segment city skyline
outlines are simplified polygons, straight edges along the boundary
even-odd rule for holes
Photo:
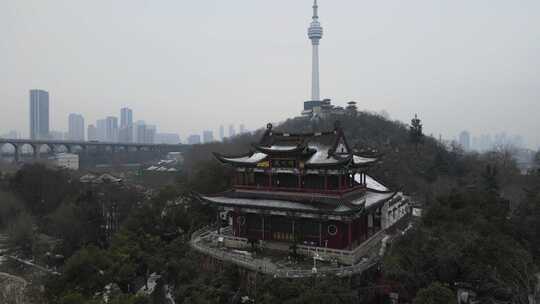
[[[67,120],[67,129],[51,129],[49,125],[51,104],[48,91],[40,89],[30,89],[30,99],[29,114],[30,132],[29,136],[24,136],[20,130],[10,130],[4,134],[0,129],[0,136],[11,135],[15,138],[47,139],[45,138],[89,141],[98,140],[112,142],[134,142],[149,143],[157,141],[161,143],[178,143],[182,141],[180,134],[173,132],[164,132],[158,133],[156,125],[147,125],[144,120],[138,120],[134,124],[133,115],[133,111],[130,107],[125,107],[120,108],[119,116],[110,115],[96,120],[96,123],[85,123],[85,119],[83,114],[75,113],[69,113]],[[219,140],[236,136],[248,132],[243,123],[239,123],[239,134],[236,133],[235,124],[229,124],[229,133],[226,138],[223,133],[223,125],[216,127],[220,134]],[[205,143],[214,141],[213,130],[207,128],[200,131],[198,135],[202,134],[203,142]],[[184,134],[184,142],[188,142],[189,138],[196,134]]]
[[[9,0],[1,3],[0,18],[12,26],[0,28],[5,43],[0,48],[1,79],[5,85],[0,95],[0,100],[11,106],[0,114],[0,131],[17,130],[28,137],[28,124],[17,117],[28,116],[27,89],[37,87],[52,91],[56,110],[51,111],[51,130],[67,129],[66,116],[72,112],[82,112],[88,122],[113,114],[128,101],[135,113],[145,113],[145,120],[158,123],[164,132],[176,132],[184,136],[208,128],[207,121],[237,122],[250,113],[244,123],[252,129],[263,127],[267,121],[278,122],[297,115],[310,92],[310,46],[305,36],[305,27],[312,14],[308,9],[312,1],[287,2],[278,0],[264,9],[257,3],[222,3],[213,1],[186,6],[181,3],[130,3],[129,22],[118,24],[125,2],[120,1],[112,5],[97,1],[83,4],[35,3]],[[529,39],[540,18],[533,18],[540,6],[537,1],[523,1],[518,7],[499,1],[492,2],[487,12],[481,3],[450,3],[443,1],[401,3],[397,2],[361,4],[351,0],[337,3],[318,1],[324,9],[324,24],[328,34],[320,47],[321,93],[341,107],[351,100],[358,102],[359,110],[379,111],[386,110],[392,118],[407,123],[417,112],[424,123],[427,134],[441,134],[448,139],[465,128],[475,133],[504,132],[523,135],[529,147],[536,148],[540,145],[539,122],[532,114],[540,111],[537,70],[529,67],[539,65],[537,53],[539,42]],[[224,25],[230,29],[226,36],[215,29]],[[30,55],[27,45],[36,45],[38,49]],[[280,23],[275,22],[275,15],[280,15]]]

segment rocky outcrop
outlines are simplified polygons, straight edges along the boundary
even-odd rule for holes
[[[25,289],[28,284],[25,280],[19,277],[15,276],[5,273],[0,272],[0,303],[7,304],[26,304],[27,302],[25,299]]]

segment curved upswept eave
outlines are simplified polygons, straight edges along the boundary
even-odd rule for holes
[[[225,155],[215,152],[213,152],[214,157],[219,161],[226,164],[245,166],[256,166],[258,163],[267,159],[268,155],[260,152],[255,152],[251,151],[245,154],[233,156]]]
[[[280,145],[264,146],[257,144],[252,144],[252,147],[256,150],[263,153],[270,155],[281,155],[300,154],[306,149],[305,145],[301,144],[296,145],[294,146]]]

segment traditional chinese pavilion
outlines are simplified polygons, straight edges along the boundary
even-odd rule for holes
[[[234,237],[267,243],[281,244],[294,243],[304,246],[309,246],[348,250],[353,250],[376,233],[389,227],[407,212],[407,200],[399,193],[391,191],[368,175],[370,168],[378,162],[378,158],[371,155],[356,154],[349,145],[338,123],[333,131],[314,133],[297,134],[274,131],[269,123],[259,143],[253,145],[253,151],[243,155],[231,156],[214,154],[219,161],[234,168],[235,172],[232,189],[216,195],[203,196],[203,199],[215,206],[226,216]]]

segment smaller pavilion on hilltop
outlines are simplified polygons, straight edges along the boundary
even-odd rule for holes
[[[253,145],[254,150],[244,155],[228,156],[215,153],[215,157],[221,162],[234,168],[235,172],[232,189],[222,193],[201,197],[206,201],[218,208],[228,224],[233,237],[274,245],[278,248],[288,248],[286,244],[345,250],[353,250],[379,232],[388,228],[409,212],[408,199],[400,193],[392,191],[368,175],[370,168],[378,162],[378,158],[371,155],[356,154],[349,145],[340,126],[337,122],[334,130],[325,132],[297,134],[274,131],[270,123],[259,143]]]

